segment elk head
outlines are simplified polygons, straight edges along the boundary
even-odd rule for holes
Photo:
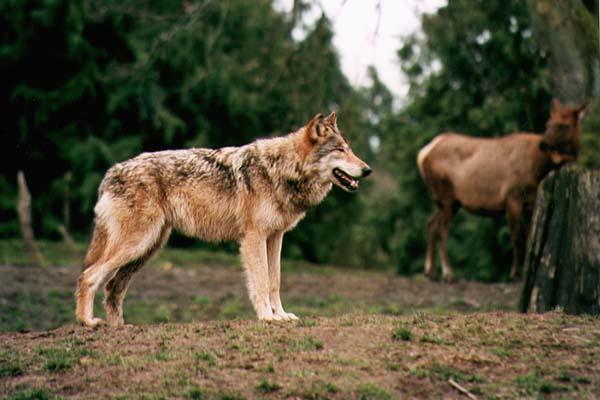
[[[551,114],[546,126],[546,130],[540,143],[540,150],[550,152],[552,160],[555,164],[560,164],[564,162],[576,160],[580,148],[581,122],[587,111],[589,104],[585,103],[577,107],[563,106],[557,98],[552,99]]]

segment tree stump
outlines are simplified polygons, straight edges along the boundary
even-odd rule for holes
[[[532,219],[524,266],[525,271],[523,288],[520,301],[521,312],[544,312],[560,307],[566,312],[576,314],[583,313],[600,314],[600,170],[586,170],[571,164],[551,173],[543,180],[538,188],[535,211]]]

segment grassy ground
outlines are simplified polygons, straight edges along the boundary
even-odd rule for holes
[[[125,305],[125,319],[136,325],[115,329],[90,330],[74,325],[72,292],[78,271],[76,258],[60,245],[44,242],[42,246],[48,267],[40,269],[19,265],[22,258],[19,242],[0,242],[0,332],[0,392],[0,399],[108,398],[119,399],[195,399],[288,398],[319,399],[468,398],[450,383],[456,383],[477,398],[600,398],[600,320],[591,316],[573,317],[557,312],[539,316],[514,313],[519,285],[461,282],[451,285],[430,282],[420,277],[404,278],[385,272],[353,271],[286,262],[282,295],[287,309],[303,317],[299,322],[267,324],[253,319],[237,257],[223,254],[168,249],[135,278]]]
[[[400,277],[391,272],[340,269],[329,266],[317,266],[306,263],[283,261],[282,298],[287,309],[301,316],[335,316],[348,313],[363,313],[391,315],[411,314],[416,311],[435,313],[462,311],[515,310],[519,287],[514,284],[489,284],[474,282],[461,282],[451,285],[429,281],[421,276],[412,278]],[[170,322],[187,322],[241,318],[248,319],[254,316],[245,288],[245,278],[237,256],[223,253],[167,249],[135,276],[125,302],[124,315],[127,322],[136,324]],[[10,285],[0,285],[0,332],[50,329],[74,322],[74,291],[82,255],[73,255],[61,244],[46,242],[40,244],[47,266],[43,268],[28,267],[20,241],[0,241],[0,277]],[[96,312],[103,317],[101,303],[103,294],[101,290],[96,299]]]

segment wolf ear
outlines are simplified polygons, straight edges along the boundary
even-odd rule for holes
[[[328,115],[328,116],[324,118],[324,122],[328,123],[335,127],[336,125],[337,127],[337,116],[335,112],[336,111],[332,112]]]
[[[307,123],[306,128],[306,133],[313,142],[317,141],[319,137],[323,136],[325,132],[323,125],[324,118],[322,114],[318,113]]]

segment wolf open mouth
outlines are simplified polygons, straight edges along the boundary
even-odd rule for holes
[[[333,168],[333,174],[334,176],[343,188],[349,191],[354,191],[358,189],[359,185],[359,180],[349,175],[338,168]]]

